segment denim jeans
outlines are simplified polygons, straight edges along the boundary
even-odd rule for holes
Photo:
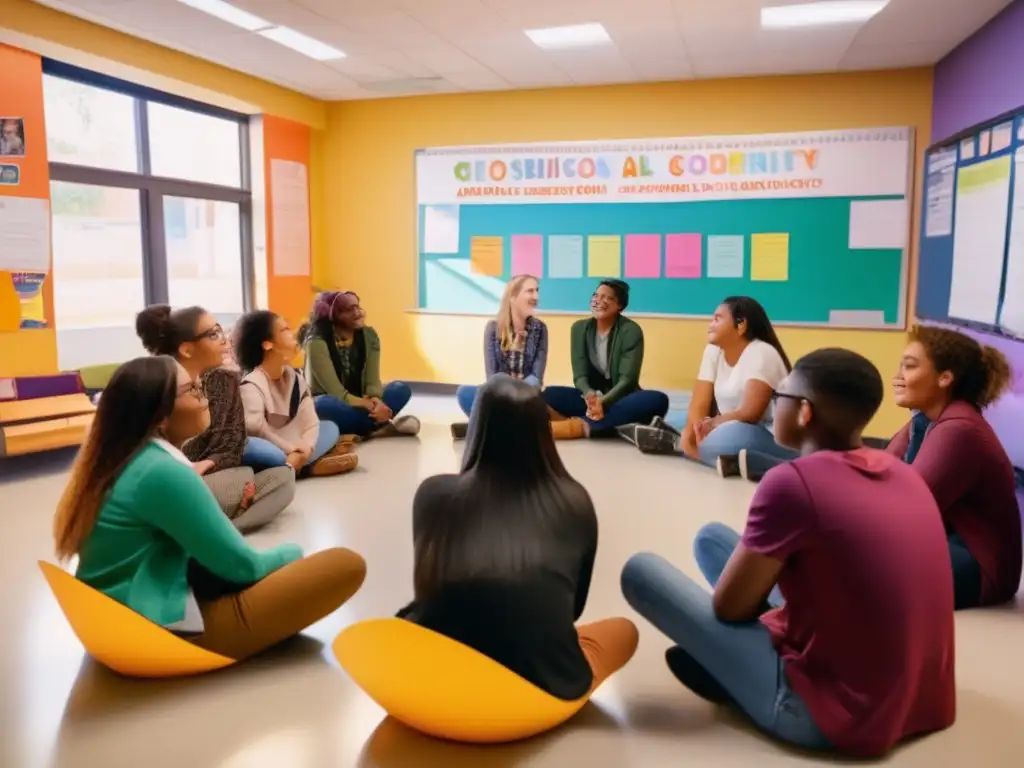
[[[370,416],[367,410],[352,406],[330,395],[321,395],[314,398],[315,408],[320,419],[332,422],[338,426],[341,434],[353,434],[365,437],[380,426]],[[412,395],[410,386],[402,382],[390,382],[383,389],[381,401],[390,408],[395,417],[407,405]]]
[[[669,397],[663,393],[655,390],[637,390],[623,397],[610,406],[605,408],[603,420],[594,421],[586,417],[587,406],[582,392],[574,387],[552,386],[543,390],[543,397],[550,408],[566,418],[583,418],[590,426],[591,434],[612,430],[620,426],[636,423],[647,424],[656,416],[665,417],[669,408]]]
[[[947,537],[953,572],[955,605],[955,610],[962,610],[976,607],[980,604],[981,581],[981,571],[979,563],[968,549],[966,544],[960,536],[951,532]]]
[[[699,448],[701,463],[711,467],[715,467],[719,456],[735,457],[744,449],[748,451],[748,469],[752,453],[767,457],[775,463],[782,463],[793,460],[799,456],[798,452],[777,444],[772,433],[763,424],[753,424],[737,421],[730,421],[722,424],[710,432],[700,444]]]
[[[769,632],[760,622],[726,623],[718,620],[714,613],[711,594],[661,557],[646,553],[633,556],[627,563],[621,577],[623,592],[629,604],[691,657],[728,695],[730,700],[751,719],[757,727],[784,742],[809,750],[830,751],[832,747],[813,721],[803,701],[789,686],[782,661],[775,649]],[[739,535],[722,524],[712,524],[699,531],[694,547],[699,567],[714,587],[739,539]],[[779,602],[780,596],[774,592],[768,602]]]
[[[286,465],[286,454],[277,446],[268,440],[257,437],[248,437],[243,454],[243,464],[252,467],[257,470]],[[306,464],[310,464],[322,457],[337,444],[341,434],[336,425],[331,422],[321,420],[317,440],[310,458]]]

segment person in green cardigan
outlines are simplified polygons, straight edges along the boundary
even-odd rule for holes
[[[571,358],[574,387],[548,386],[542,394],[552,413],[552,428],[556,439],[569,439],[615,433],[616,428],[627,424],[648,423],[657,417],[663,418],[669,409],[669,399],[663,392],[640,389],[640,378],[644,352],[644,340],[642,327],[622,314],[629,304],[629,285],[622,280],[608,279],[600,283],[591,298],[591,318],[578,321],[571,327]]]
[[[206,398],[186,370],[167,355],[133,359],[118,369],[101,398],[90,433],[78,456],[56,512],[54,530],[56,554],[63,562],[78,555],[77,578],[154,622],[182,633],[196,645],[239,661],[304,630],[345,603],[360,587],[367,571],[363,557],[348,549],[333,548],[305,557],[295,544],[283,544],[260,552],[249,545],[222,512],[213,495],[179,447],[208,427],[210,418]]]
[[[300,327],[298,334],[299,343],[304,345],[306,378],[311,388],[318,416],[337,425],[342,435],[353,435],[360,438],[418,434],[421,424],[415,416],[398,416],[411,399],[411,388],[403,382],[392,382],[384,386],[380,377],[381,342],[376,331],[365,324],[365,313],[356,294],[350,291],[323,291],[316,296],[309,322]]]

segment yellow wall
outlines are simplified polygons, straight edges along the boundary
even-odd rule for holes
[[[406,311],[414,306],[416,274],[413,151],[422,147],[466,144],[749,133],[908,125],[916,129],[915,222],[919,214],[920,159],[930,139],[932,77],[930,68],[868,73],[712,81],[409,98],[331,104],[323,144],[323,246],[317,275],[330,286],[356,290],[384,340],[384,373],[388,378],[448,382],[478,382],[483,372],[481,334],[484,318],[416,314]],[[705,339],[705,321],[643,319],[647,345],[643,382],[646,386],[679,389],[692,387]],[[885,374],[894,369],[905,340],[903,332],[859,331],[784,328],[779,331],[788,353],[794,358],[821,346],[845,346],[867,355]],[[547,319],[552,336],[547,379],[553,383],[569,383],[568,327],[575,318],[554,315]],[[892,432],[906,417],[891,403],[886,403],[871,429],[876,435]],[[916,273],[917,235],[914,227],[911,284]]]

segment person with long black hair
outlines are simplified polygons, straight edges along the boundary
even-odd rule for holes
[[[709,325],[708,338],[688,412],[687,422],[681,433],[658,419],[650,425],[626,428],[639,449],[646,453],[680,453],[718,470],[722,477],[746,473],[741,457],[750,449],[785,460],[796,458],[796,453],[777,444],[771,431],[771,396],[791,368],[789,360],[764,308],[753,298],[742,296],[727,297],[716,310]]]
[[[191,375],[170,356],[136,358],[120,367],[114,374],[99,403],[93,424],[76,461],[54,517],[55,554],[63,561],[78,555],[76,577],[155,623],[173,630],[196,632],[201,614],[201,634],[186,637],[196,645],[239,661],[296,634],[337,609],[359,589],[367,571],[363,558],[349,549],[333,548],[305,557],[298,545],[282,544],[261,551],[250,546],[227,519],[210,491],[180,447],[209,427],[210,417],[207,401]]]
[[[598,541],[598,524],[593,504],[585,488],[568,474],[556,450],[545,403],[534,386],[500,373],[481,386],[472,411],[461,473],[432,476],[420,485],[413,503],[414,573],[414,601],[398,615],[449,637],[481,652],[557,698],[574,701],[588,693],[632,658],[639,640],[635,625],[625,618],[614,618],[575,627],[587,601]]]

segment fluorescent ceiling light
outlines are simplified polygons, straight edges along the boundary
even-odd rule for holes
[[[271,27],[271,23],[255,15],[220,0],[178,0],[183,4],[216,17],[222,20],[251,32],[262,30]]]
[[[560,49],[584,47],[599,45],[612,42],[607,30],[599,22],[575,25],[526,30],[525,33],[538,47],[546,49]]]
[[[319,61],[327,61],[345,58],[346,54],[333,47],[287,27],[272,27],[268,29],[259,30],[258,34],[302,54]]]
[[[761,27],[767,29],[780,29],[866,22],[886,7],[890,0],[819,0],[815,2],[761,8]]]

